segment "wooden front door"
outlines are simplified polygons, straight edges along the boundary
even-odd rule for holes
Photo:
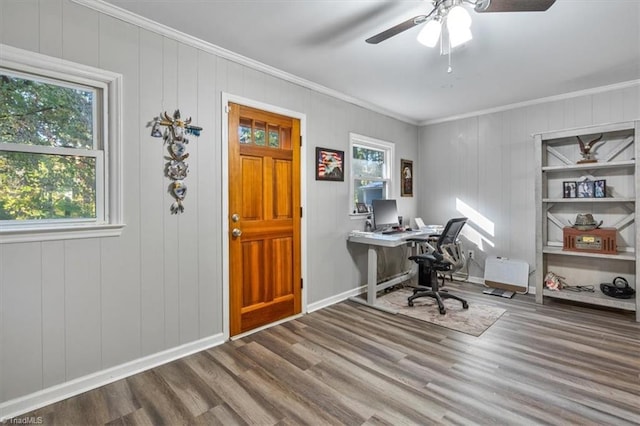
[[[232,336],[301,312],[301,261],[300,226],[301,221],[300,188],[300,121],[296,119],[235,104],[229,103],[229,188],[230,332]]]

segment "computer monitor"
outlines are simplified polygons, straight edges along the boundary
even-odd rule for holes
[[[399,225],[398,213],[396,201],[395,199],[376,199],[372,201],[374,225],[375,230],[382,230]]]

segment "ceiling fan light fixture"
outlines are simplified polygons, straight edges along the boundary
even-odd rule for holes
[[[449,30],[449,35],[450,45],[452,49],[468,41],[472,40],[472,34],[470,28],[461,28],[454,31]]]
[[[470,29],[471,23],[471,17],[465,8],[459,5],[450,9],[447,16],[447,20],[446,24],[450,42],[452,48],[460,45],[472,39],[472,34]]]
[[[433,19],[428,21],[421,31],[419,33],[417,37],[417,41],[422,44],[428,47],[433,48],[437,43],[440,37],[441,30],[442,24],[439,19]]]
[[[450,32],[455,31],[460,28],[464,28],[469,29],[471,25],[471,16],[464,7],[457,5],[459,6],[455,6],[448,11],[447,18],[447,28]]]

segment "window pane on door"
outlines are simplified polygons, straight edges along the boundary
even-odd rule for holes
[[[252,140],[252,120],[248,119],[240,118],[240,123],[238,129],[238,135],[240,144],[251,144]]]
[[[254,135],[254,141],[255,145],[264,146],[265,146],[266,142],[266,123],[262,122],[255,122]]]
[[[269,147],[276,148],[280,147],[280,142],[279,127],[277,126],[269,125],[269,129],[268,133],[269,139]]]

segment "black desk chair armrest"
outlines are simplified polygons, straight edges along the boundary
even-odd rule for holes
[[[407,259],[414,261],[418,263],[429,262],[441,262],[444,258],[441,253],[436,252],[432,252],[434,253],[427,254],[423,254],[411,256]]]

